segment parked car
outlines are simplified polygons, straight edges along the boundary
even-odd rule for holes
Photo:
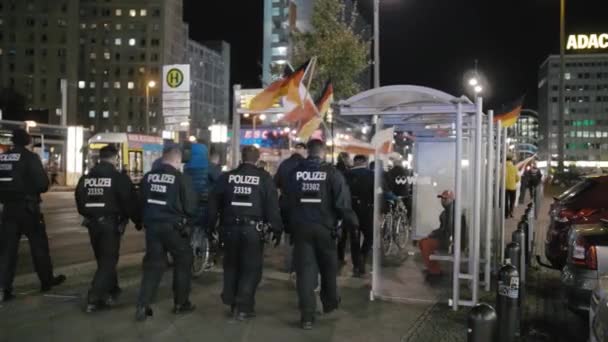
[[[568,233],[570,228],[575,225],[584,224],[591,224],[598,223],[608,210],[608,176],[594,176],[586,178],[557,197],[555,197],[549,213],[550,217],[550,222],[546,233],[545,250],[545,255],[553,267],[561,270],[566,264],[568,245]]]
[[[608,341],[608,275],[601,278],[597,288],[594,291],[592,296],[589,314],[589,335],[590,337],[589,342],[604,342]]]
[[[565,291],[564,299],[569,309],[578,312],[584,312],[588,311],[593,290],[598,286],[599,281],[603,276],[608,275],[608,214],[599,223],[589,224],[579,224],[574,226],[570,231],[568,239],[569,243],[567,262],[561,273],[561,281]]]

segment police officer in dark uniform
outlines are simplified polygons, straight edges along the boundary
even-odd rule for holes
[[[338,220],[343,220],[345,225],[358,228],[359,224],[356,216],[351,207],[351,196],[343,176],[335,167],[322,161],[325,154],[325,147],[322,141],[315,139],[308,142],[308,158],[299,165],[290,176],[287,193],[289,221],[293,230],[295,245],[294,255],[295,259],[297,279],[297,289],[301,314],[302,329],[312,329],[314,318],[316,302],[314,291],[317,283],[317,274],[321,274],[321,290],[320,294],[324,312],[329,313],[337,309],[340,301],[337,291],[337,277],[338,263],[336,244]]]
[[[351,256],[353,264],[353,273],[355,277],[364,277],[366,260],[367,256],[371,250],[373,243],[373,231],[374,179],[374,172],[368,168],[368,160],[366,156],[362,155],[358,155],[354,157],[354,166],[346,173],[346,179],[350,189],[352,198],[352,206],[358,218],[360,226],[358,231],[350,227],[345,227],[350,229],[351,243]],[[362,245],[359,232],[363,234],[364,239]]]
[[[193,258],[190,242],[190,222],[195,217],[198,206],[198,198],[193,190],[190,178],[179,171],[182,160],[182,153],[179,146],[168,146],[163,152],[162,165],[146,174],[142,180],[140,197],[142,201],[143,211],[143,221],[146,237],[146,253],[143,263],[143,274],[136,312],[136,320],[143,321],[153,314],[150,304],[155,296],[166,265],[166,250],[170,253],[174,262],[173,280],[174,302],[173,314],[190,313],[196,308],[189,300],[191,285],[191,270]]]
[[[88,229],[91,243],[98,266],[88,293],[87,305],[85,311],[89,313],[94,312],[103,307],[112,305],[120,292],[118,285],[116,268],[119,258],[120,242],[129,218],[139,226],[139,221],[136,195],[130,177],[116,170],[118,151],[114,146],[110,145],[100,149],[100,162],[86,175],[80,178],[75,193],[76,202],[79,213],[86,218],[84,224]]]
[[[274,179],[277,189],[281,191],[281,194],[279,198],[279,204],[281,209],[281,213],[283,221],[283,225],[286,233],[291,234],[289,227],[288,217],[286,208],[287,204],[285,193],[287,189],[287,185],[291,172],[305,159],[306,151],[306,145],[303,143],[297,143],[293,154],[281,163],[274,177]],[[295,271],[295,267],[293,265],[293,252],[292,250],[288,253],[287,264],[287,270],[289,274]],[[290,239],[290,245],[292,245],[293,239]]]
[[[272,233],[275,246],[280,240],[282,226],[276,189],[271,176],[265,170],[255,167],[260,155],[258,148],[247,146],[242,149],[242,163],[238,168],[222,175],[213,190],[209,203],[209,222],[216,222],[219,215],[225,244],[224,263],[224,282],[223,291],[221,296],[223,303],[230,306],[235,319],[240,321],[255,317],[255,293],[262,276],[263,256],[263,246],[267,230]],[[268,230],[264,224],[269,224]]]
[[[32,152],[27,147],[33,142],[30,136],[24,129],[15,129],[12,135],[13,148],[0,156],[0,200],[3,204],[2,225],[0,229],[0,303],[14,298],[12,286],[15,274],[19,243],[23,234],[28,238],[35,269],[41,283],[41,291],[45,292],[65,281],[65,275],[54,276],[45,224],[40,208],[40,194],[46,192],[49,186],[49,180],[38,155]]]

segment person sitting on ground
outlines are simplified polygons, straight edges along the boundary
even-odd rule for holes
[[[419,246],[424,263],[426,267],[426,281],[432,283],[438,280],[442,275],[439,263],[430,259],[431,255],[438,250],[445,251],[449,251],[454,231],[454,205],[455,197],[452,191],[446,190],[436,197],[441,198],[441,204],[444,209],[440,215],[440,227],[430,233],[428,237],[419,241]],[[462,219],[462,232],[466,231],[465,223],[463,214]],[[466,241],[464,234],[461,234],[461,241]]]

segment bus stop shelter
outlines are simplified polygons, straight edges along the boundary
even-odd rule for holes
[[[382,188],[379,173],[376,171],[374,217],[374,233],[372,287],[369,298],[409,302],[434,302],[445,299],[455,311],[461,306],[473,306],[478,303],[480,289],[490,291],[490,276],[493,266],[499,262],[497,248],[503,245],[501,226],[500,191],[499,185],[502,175],[499,159],[504,159],[504,139],[494,135],[495,128],[491,111],[486,116],[482,111],[482,99],[478,98],[473,102],[464,96],[458,97],[431,88],[409,85],[396,85],[377,88],[360,93],[336,105],[336,114],[342,116],[374,116],[378,131],[384,126],[394,126],[395,131],[406,131],[415,136],[412,165],[414,174],[411,179],[413,184],[411,216],[411,238],[418,241],[439,226],[439,215],[442,210],[436,195],[445,190],[451,190],[455,193],[454,218],[465,217],[466,230],[459,218],[454,220],[451,252],[430,256],[434,260],[441,261],[443,269],[451,269],[451,282],[430,290],[424,284],[421,263],[415,259],[415,247],[409,246],[404,261],[394,265],[385,265],[382,249],[382,229],[381,198]],[[495,159],[496,154],[503,157]],[[496,128],[499,133],[503,130]]]

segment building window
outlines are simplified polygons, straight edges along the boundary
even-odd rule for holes
[[[79,81],[78,84],[78,88],[80,89],[84,89],[86,86],[86,82],[84,81]]]
[[[128,89],[134,89],[134,82],[128,82]]]
[[[110,52],[104,52],[104,59],[109,60],[110,60]]]
[[[92,89],[96,88],[95,87],[95,83],[96,82],[92,81],[89,83],[89,87]]]
[[[118,16],[122,16],[122,9],[116,9],[115,11],[115,15]]]
[[[140,16],[144,17],[147,16],[147,10],[145,9],[141,9],[140,12]]]
[[[122,42],[121,38],[115,38],[115,45],[119,46],[123,43]]]
[[[103,83],[103,88],[105,89],[109,88],[109,82],[105,81]]]
[[[120,61],[120,53],[115,53],[115,59],[116,61]],[[118,70],[118,74],[120,73]]]
[[[140,40],[140,45],[144,47],[146,46],[146,39],[144,38]]]
[[[115,81],[117,82],[114,82],[114,88],[116,89],[120,89],[121,87],[121,83],[119,81]]]
[[[152,53],[151,60],[152,61],[158,61],[159,57],[160,56],[156,53],[154,53],[153,55]]]
[[[279,41],[279,35],[275,33],[273,34],[272,35],[272,42],[274,43],[278,43]]]
[[[129,9],[129,14],[131,17],[135,17],[137,15],[137,11],[135,9],[131,9],[130,11]]]
[[[140,74],[144,74],[145,72],[145,67],[140,67],[138,71],[139,71]]]
[[[96,53],[92,52],[91,52],[89,56],[91,60],[92,58],[92,60],[96,59]]]
[[[153,31],[159,31],[160,27],[160,25],[156,23],[154,25],[153,23],[152,29],[153,27]]]
[[[89,118],[95,118],[95,114],[96,114],[94,110],[90,110],[89,113]]]
[[[109,118],[109,111],[103,111],[103,118],[107,118],[105,119]]]
[[[159,17],[161,12],[162,11],[158,8],[157,8],[153,10],[152,15],[152,16],[157,17]]]
[[[151,46],[159,46],[160,44],[160,40],[156,38],[155,38],[151,40]]]
[[[116,30],[121,30],[122,29],[122,25],[120,24],[116,24],[115,26]]]
[[[111,10],[106,8],[103,8],[101,12],[103,17],[109,17],[111,14]]]
[[[133,38],[130,38],[129,41],[129,45],[131,46],[135,46],[136,42],[137,41]]]

